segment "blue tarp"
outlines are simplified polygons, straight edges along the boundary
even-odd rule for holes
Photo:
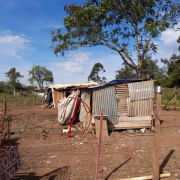
[[[133,78],[131,79],[116,79],[109,82],[107,83],[110,84],[121,84],[127,82],[137,81],[138,80]]]

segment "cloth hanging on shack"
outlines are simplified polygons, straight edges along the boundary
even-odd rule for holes
[[[74,93],[70,95],[66,98],[62,99],[58,101],[58,120],[62,125],[65,124],[69,124],[71,121],[73,114],[76,103],[77,100],[75,99],[71,99],[74,98],[78,98],[79,92],[79,90]]]

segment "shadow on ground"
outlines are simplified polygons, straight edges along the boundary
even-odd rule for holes
[[[65,166],[61,168],[59,168],[49,173],[44,175],[45,176],[38,176],[37,177],[36,172],[26,173],[18,173],[11,179],[14,180],[70,180],[70,178],[71,170],[69,166]]]
[[[131,158],[130,158],[123,163],[117,167],[110,173],[109,173],[105,179],[106,180],[108,180],[113,173],[114,173],[125,164],[129,161],[130,161]]]

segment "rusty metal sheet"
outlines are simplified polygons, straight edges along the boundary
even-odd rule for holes
[[[10,180],[21,168],[20,160],[18,150],[16,146],[12,146],[11,148],[4,152],[5,153],[0,154],[0,180]]]
[[[93,89],[93,93],[94,109],[94,114],[96,115],[100,115],[101,113],[101,109],[104,109],[104,114],[107,115],[108,115],[107,123],[108,125],[113,124],[118,124],[117,104],[116,93],[116,91],[115,86],[109,86],[107,87],[106,86],[102,87]]]
[[[143,100],[152,99],[154,98],[154,82],[152,81],[142,81],[144,82],[140,82],[128,83],[128,86],[130,98],[131,101],[139,100]]]

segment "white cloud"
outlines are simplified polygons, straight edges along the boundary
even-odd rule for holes
[[[159,41],[153,41],[155,45],[159,46],[158,47],[158,49],[157,53],[152,55],[153,59],[156,59],[165,58],[169,59],[172,55],[174,53],[178,54],[179,53],[178,50],[179,43],[178,45],[177,40],[180,35],[180,31],[176,29],[180,26],[180,22],[175,26],[175,30],[173,29],[168,29],[165,31],[161,33],[161,38],[160,36]]]
[[[25,55],[24,51],[28,49],[29,50],[33,50],[33,49],[30,43],[31,42],[24,34],[16,35],[11,35],[13,34],[9,31],[4,31],[4,32],[0,34],[0,55],[7,56],[12,56],[20,58],[22,58],[23,55]]]
[[[90,57],[91,53],[79,53],[77,54],[71,54],[67,56],[68,60],[64,62],[53,63],[53,65],[61,67],[67,71],[72,72],[70,73],[85,74],[87,71],[87,69],[92,68],[92,67],[94,63],[95,62],[89,61],[89,55]]]
[[[159,39],[161,40],[164,47],[168,49],[170,48],[171,49],[177,49],[178,45],[177,40],[180,34],[180,31],[176,31],[172,29],[167,29],[166,31],[162,32],[162,37]],[[179,24],[180,26],[180,23]]]

